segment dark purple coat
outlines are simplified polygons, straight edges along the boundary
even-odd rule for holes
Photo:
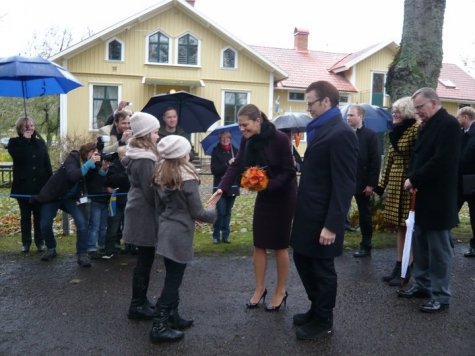
[[[269,180],[268,186],[265,190],[258,192],[254,208],[253,225],[254,246],[259,248],[268,249],[284,249],[289,246],[290,232],[296,198],[296,174],[292,154],[287,137],[284,133],[276,131],[275,136],[268,140],[264,148],[263,152],[269,167],[275,176]],[[229,191],[234,182],[242,173],[241,163],[245,150],[247,139],[242,137],[239,150],[234,162],[229,166],[218,187],[225,192]]]

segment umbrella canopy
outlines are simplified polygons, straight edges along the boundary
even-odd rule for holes
[[[217,127],[205,138],[200,142],[206,155],[210,155],[219,142],[219,136],[220,132],[229,131],[232,136],[232,140],[231,143],[233,147],[239,148],[242,135],[242,133],[239,129],[239,125],[237,123],[233,124]]]
[[[416,192],[414,191],[411,198],[411,205],[410,210],[406,224],[407,229],[406,232],[401,265],[401,285],[403,286],[409,264],[411,253],[412,240],[414,228],[415,220],[415,206]]]
[[[366,127],[376,132],[383,132],[387,131],[392,130],[393,126],[392,121],[392,117],[391,113],[384,109],[380,107],[367,104],[357,104],[364,108],[365,114],[363,122]],[[342,116],[346,121],[347,117],[347,112],[349,108],[352,104],[348,104],[340,108]]]
[[[6,58],[0,58],[0,96],[24,98],[25,114],[26,117],[26,99],[39,96],[50,95],[64,94],[82,85],[71,73],[55,63],[41,57],[32,57],[14,56]]]
[[[180,91],[175,93],[157,95],[152,97],[144,107],[142,111],[153,115],[159,119],[163,125],[163,114],[167,108],[172,107],[177,110],[178,118],[178,124],[186,133],[201,132],[206,132],[210,126],[221,119],[214,105],[213,101],[194,95],[184,91]]]
[[[272,120],[275,125],[277,129],[290,129],[293,131],[305,131],[306,126],[311,119],[307,113],[297,112],[291,112],[283,114],[277,117]]]

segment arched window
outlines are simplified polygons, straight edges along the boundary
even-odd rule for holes
[[[169,38],[161,32],[157,32],[149,36],[148,45],[148,61],[156,63],[169,63],[169,57],[170,49]]]
[[[106,43],[106,60],[113,61],[123,61],[124,59],[124,43],[116,38],[113,38]]]
[[[187,34],[178,39],[178,64],[194,65],[198,65],[198,52],[199,40],[191,35]]]
[[[236,52],[232,49],[228,48],[222,51],[222,67],[225,68],[237,68],[237,56]]]

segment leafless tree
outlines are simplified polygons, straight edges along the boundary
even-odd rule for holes
[[[416,90],[422,87],[429,87],[436,88],[441,69],[443,56],[442,43],[442,33],[446,3],[446,0],[405,0],[404,7],[404,18],[403,31],[400,48],[394,60],[389,69],[387,77],[386,87],[387,93],[390,95],[392,102],[404,96],[412,95]]]

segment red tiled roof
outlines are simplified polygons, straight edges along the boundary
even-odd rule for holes
[[[306,89],[310,83],[319,80],[326,80],[333,84],[339,91],[346,92],[357,92],[357,89],[345,78],[338,74],[332,73],[328,70],[333,65],[348,55],[346,54],[317,51],[299,52],[293,49],[287,49],[258,46],[250,46],[255,50],[289,74],[289,78],[284,80],[279,83],[280,86],[288,88],[299,88]]]
[[[461,68],[454,64],[444,63],[443,62],[439,79],[446,80],[450,80],[456,87],[446,86],[439,80],[436,91],[441,99],[447,99],[461,101],[465,100],[470,101],[475,101],[475,79]]]
[[[368,52],[375,47],[379,45],[380,44],[376,44],[371,46],[354,53],[346,55],[346,57],[342,58],[339,62],[335,63],[332,67],[327,70],[332,71],[333,71],[339,68],[345,67],[346,64],[355,59]]]

